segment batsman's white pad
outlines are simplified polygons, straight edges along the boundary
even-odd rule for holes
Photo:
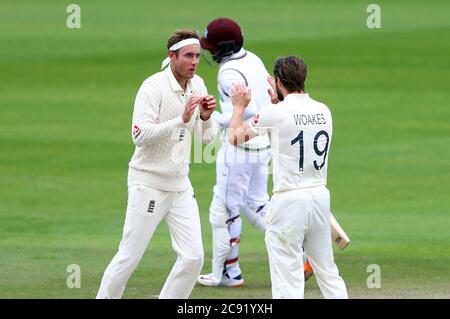
[[[212,228],[213,250],[212,267],[212,274],[219,282],[222,277],[223,272],[225,263],[228,256],[232,248],[230,244],[230,235],[227,227],[217,227],[213,225]]]
[[[221,281],[225,262],[232,248],[230,244],[230,239],[231,239],[228,227],[227,221],[229,217],[225,203],[218,197],[215,189],[212,202],[210,208],[209,220],[211,224],[212,228],[213,257],[212,260],[212,275],[217,281]]]

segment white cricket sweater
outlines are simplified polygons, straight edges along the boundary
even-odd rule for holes
[[[132,126],[132,138],[136,148],[129,165],[128,180],[128,186],[139,184],[149,186],[160,190],[178,192],[193,188],[188,178],[192,136],[193,131],[205,144],[213,141],[217,130],[211,119],[205,121],[201,120],[198,106],[190,121],[185,124],[181,117],[188,99],[191,95],[200,96],[207,95],[207,90],[202,78],[196,75],[189,81],[185,92],[175,78],[170,65],[166,69],[151,76],[144,81],[137,94],[134,107]]]

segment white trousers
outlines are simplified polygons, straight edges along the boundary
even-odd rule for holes
[[[330,229],[330,197],[328,189],[323,186],[313,188],[276,193],[272,196],[268,212],[266,216],[266,231],[265,240],[269,258],[269,265],[271,278],[273,298],[278,299],[282,298],[295,299],[300,299],[304,297],[303,247],[307,254],[318,284],[325,298],[348,298],[345,283],[339,275],[338,269],[334,261]]]
[[[202,269],[204,256],[198,207],[193,191],[175,192],[167,192],[141,185],[129,186],[128,195],[128,202],[123,235],[118,251],[106,269],[96,298],[121,298],[128,280],[141,259],[156,228],[163,218],[168,226],[172,242],[172,246],[177,255],[177,259],[160,293],[159,298],[164,299],[183,299],[188,298]]]
[[[213,245],[212,272],[217,279],[221,279],[224,269],[232,279],[241,274],[239,263],[239,244],[241,239],[242,221],[239,214],[243,213],[251,224],[261,231],[265,232],[265,214],[268,208],[269,197],[267,193],[268,165],[271,156],[270,149],[259,152],[241,150],[235,147],[224,145],[218,152],[216,164],[216,183],[212,200],[209,219],[212,227]]]

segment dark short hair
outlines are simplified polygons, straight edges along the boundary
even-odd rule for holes
[[[306,77],[307,77],[307,66],[303,60],[295,56],[278,57],[274,63],[274,76],[280,79],[286,89],[290,92],[296,91],[300,91],[304,90]]]
[[[174,44],[186,39],[193,38],[200,39],[200,38],[196,31],[188,29],[179,29],[172,33],[167,42],[167,49],[168,49]]]

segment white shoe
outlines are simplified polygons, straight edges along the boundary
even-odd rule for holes
[[[217,279],[211,272],[210,274],[202,275],[199,276],[197,282],[205,286],[218,286],[220,282],[220,279]]]
[[[244,283],[244,281],[241,275],[237,276],[238,277],[231,278],[227,275],[223,275],[222,278],[222,279],[219,284],[219,286],[234,287],[239,287],[243,285]]]
[[[204,275],[200,275],[197,281],[201,284],[205,286],[217,286],[234,287],[238,287],[244,285],[244,281],[240,275],[234,278],[229,278],[228,275],[223,275],[221,279],[222,280],[218,280],[211,272],[210,274]]]

